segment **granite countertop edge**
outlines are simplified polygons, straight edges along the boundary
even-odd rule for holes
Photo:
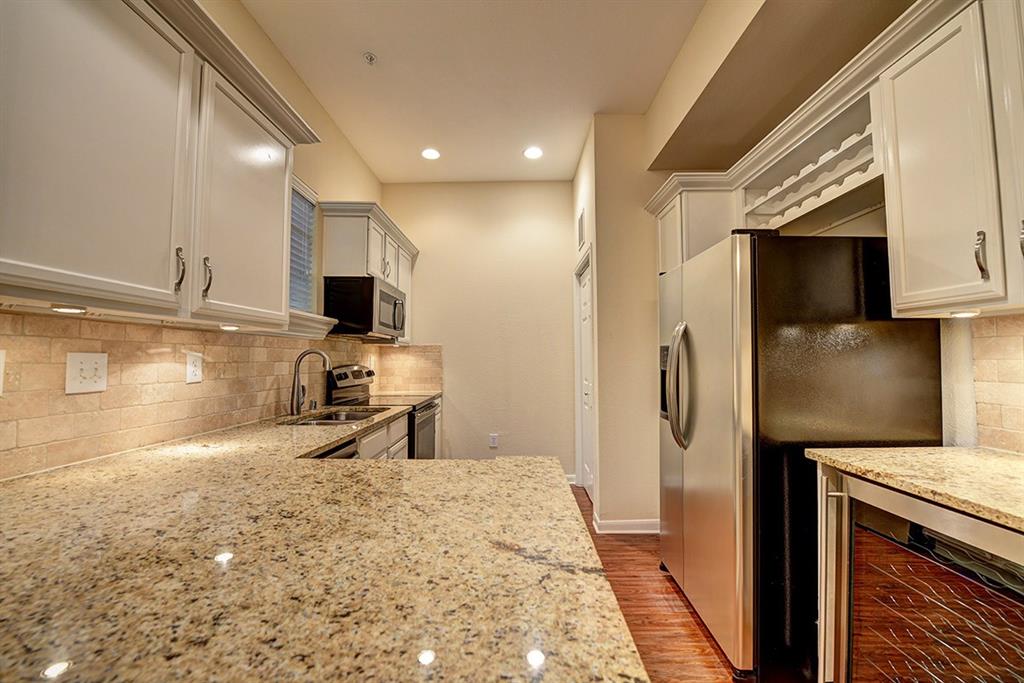
[[[1017,531],[1024,533],[1024,478],[1024,455],[989,448],[951,447],[930,447],[820,448],[807,449],[806,457],[847,474],[897,490]]]

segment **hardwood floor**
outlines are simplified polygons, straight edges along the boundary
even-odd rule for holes
[[[644,664],[653,683],[678,681],[728,683],[732,680],[730,667],[674,581],[659,569],[658,535],[596,535],[592,523],[592,504],[583,487],[571,486],[575,497]]]

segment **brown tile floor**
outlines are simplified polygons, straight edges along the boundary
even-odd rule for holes
[[[732,679],[730,667],[674,581],[659,569],[658,535],[595,535],[592,523],[592,504],[583,487],[572,486],[573,492],[644,664],[653,683],[675,681],[729,683]]]

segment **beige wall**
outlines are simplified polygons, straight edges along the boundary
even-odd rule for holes
[[[595,189],[596,196],[595,281],[597,344],[599,474],[596,513],[602,522],[625,520],[656,520],[659,516],[658,409],[658,334],[657,235],[654,218],[642,208],[669,174],[646,171],[644,147],[644,117],[637,115],[597,115],[594,120]]]
[[[441,344],[444,354],[444,421],[446,457],[471,458],[526,454],[559,457],[567,473],[574,471],[571,271],[575,256],[572,188],[570,182],[518,182],[498,183],[385,184],[383,206],[421,251],[415,267],[412,330],[416,344]],[[499,449],[488,449],[488,433],[499,433]]]
[[[977,402],[978,442],[980,446],[1004,449],[1024,454],[1024,315],[972,319],[975,392]]]
[[[198,0],[205,10],[246,54],[317,133],[322,142],[315,145],[298,145],[294,157],[294,173],[317,192],[322,200],[380,201],[381,185],[376,176],[270,39],[238,0]]]
[[[642,137],[643,168],[648,168],[661,151],[763,4],[765,0],[707,0],[646,113],[646,129]]]

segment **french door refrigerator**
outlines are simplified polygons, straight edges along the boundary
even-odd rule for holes
[[[740,231],[661,276],[662,414],[660,441],[662,561],[731,663],[736,680],[818,681],[818,580],[816,467],[802,455],[807,447],[821,446],[939,445],[942,427],[939,332],[936,320],[892,320],[891,315],[887,250],[884,238],[779,236],[769,232]]]

